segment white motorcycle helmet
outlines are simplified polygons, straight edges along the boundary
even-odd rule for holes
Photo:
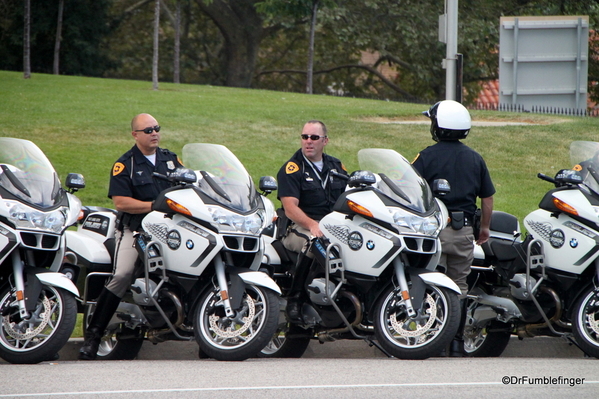
[[[434,141],[451,140],[458,140],[466,138],[471,127],[471,118],[467,109],[461,104],[452,100],[445,100],[435,103],[428,111],[424,111],[423,114],[431,119],[431,134]]]

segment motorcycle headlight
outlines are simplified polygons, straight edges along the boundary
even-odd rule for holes
[[[264,226],[264,212],[261,210],[249,215],[242,215],[217,207],[208,207],[209,212],[210,212],[214,222],[218,224],[219,228],[226,231],[231,231],[245,233],[258,234]]]
[[[408,230],[412,233],[420,234],[430,236],[437,236],[441,229],[441,225],[438,212],[426,217],[423,217],[412,214],[402,209],[396,208],[388,208],[390,213],[392,214],[395,225],[404,230]]]
[[[65,226],[67,210],[65,207],[48,212],[42,212],[18,203],[10,203],[7,201],[7,206],[9,207],[8,216],[9,221],[14,224],[17,228],[36,229],[60,233]]]

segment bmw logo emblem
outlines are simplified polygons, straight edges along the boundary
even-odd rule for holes
[[[190,250],[194,248],[194,244],[192,240],[187,240],[186,243],[186,248]]]
[[[366,244],[366,248],[369,250],[373,250],[375,248],[375,244],[374,243],[372,240],[368,240]]]
[[[577,239],[573,238],[570,241],[570,247],[572,248],[576,248],[578,246],[578,242]]]

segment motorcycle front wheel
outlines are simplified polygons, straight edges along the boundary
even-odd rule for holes
[[[27,319],[21,318],[16,300],[16,290],[6,286],[0,293],[0,311],[2,322],[0,329],[0,357],[11,363],[18,364],[33,364],[52,359],[67,342],[71,335],[75,326],[77,315],[77,304],[73,294],[60,288],[44,285],[41,291],[34,308]]]
[[[209,290],[202,295],[195,313],[194,322],[194,335],[202,351],[211,358],[224,361],[241,361],[256,356],[266,345],[273,336],[277,328],[279,316],[279,303],[278,296],[270,290],[259,286],[247,285],[239,308],[234,310],[234,315],[230,317],[225,314],[224,304],[218,290]]]
[[[136,358],[144,342],[143,338],[138,331],[132,330],[127,328],[122,325],[113,325],[109,325],[102,338],[98,349],[97,356],[97,360],[132,360]],[[84,318],[84,331],[86,330],[89,323],[96,308],[96,304],[88,304],[85,309]]]
[[[406,311],[405,303],[399,290],[392,286],[383,293],[375,308],[375,335],[381,346],[391,355],[400,359],[425,359],[439,354],[455,337],[459,324],[459,303],[457,294],[445,288],[427,285],[422,307],[417,311],[416,317],[409,317]]]
[[[574,306],[572,321],[574,335],[578,344],[587,355],[599,358],[599,291],[592,286],[583,293]]]

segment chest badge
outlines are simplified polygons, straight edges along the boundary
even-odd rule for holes
[[[173,161],[167,161],[167,163],[166,164],[168,169],[171,170],[175,169],[175,166]]]

